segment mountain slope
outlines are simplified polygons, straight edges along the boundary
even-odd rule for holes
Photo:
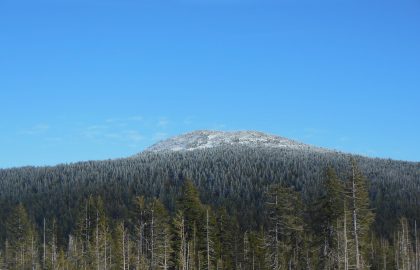
[[[22,202],[40,225],[44,217],[50,218],[54,217],[58,223],[64,240],[73,229],[86,197],[99,195],[102,197],[109,215],[117,219],[128,215],[129,207],[135,196],[159,197],[169,209],[174,209],[184,179],[191,179],[200,191],[203,202],[218,207],[223,206],[236,215],[243,228],[257,228],[264,220],[265,193],[269,185],[281,183],[293,187],[300,192],[307,204],[322,192],[321,185],[325,175],[325,169],[329,166],[335,168],[342,179],[347,179],[350,166],[350,159],[354,158],[369,181],[371,203],[377,215],[376,231],[391,233],[395,227],[401,214],[420,221],[420,163],[367,158],[345,154],[305,145],[282,138],[255,132],[224,133],[199,131],[164,141],[133,157],[115,160],[83,162],[49,167],[29,167],[0,170],[0,220],[5,220],[9,209],[18,202]],[[0,239],[4,228],[0,222]]]

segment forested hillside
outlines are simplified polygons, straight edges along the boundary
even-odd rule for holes
[[[51,269],[368,269],[418,269],[416,224],[420,217],[420,164],[416,163],[360,157],[334,152],[299,149],[238,146],[233,145],[188,151],[162,152],[145,152],[132,158],[104,161],[85,162],[51,167],[30,167],[0,170],[0,219],[1,260],[5,269],[29,269],[33,266]]]

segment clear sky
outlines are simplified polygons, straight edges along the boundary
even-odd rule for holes
[[[320,0],[316,1],[296,0],[100,0],[1,0],[0,9],[0,167],[53,164],[83,160],[116,158],[132,155],[163,138],[198,129],[239,130],[256,130],[275,134],[316,145],[364,155],[416,161],[420,161],[420,3],[416,0]]]

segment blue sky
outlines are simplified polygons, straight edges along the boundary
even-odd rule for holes
[[[0,168],[29,165],[46,165],[83,160],[116,158],[132,155],[163,138],[197,129],[258,130],[287,137],[311,144],[365,155],[407,160],[420,161],[420,1],[323,0],[317,1],[295,0],[244,0],[101,0],[41,0],[37,1],[3,0],[0,4]]]

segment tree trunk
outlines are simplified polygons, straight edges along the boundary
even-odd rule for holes
[[[207,269],[210,270],[210,247],[209,230],[209,215],[208,210],[207,208],[206,215],[206,239],[207,259]]]
[[[123,262],[123,270],[127,269],[126,268],[125,247],[125,231],[124,224],[122,224],[122,246],[123,250],[122,248]]]
[[[151,212],[152,216],[151,217],[151,264],[153,270],[155,265],[154,262],[154,251],[155,247],[154,238],[154,211],[152,208]]]
[[[343,220],[344,228],[343,232],[344,242],[344,269],[347,270],[349,269],[348,260],[348,253],[347,246],[348,248],[347,237],[347,223],[346,204],[344,201],[344,222]]]
[[[415,269],[418,270],[419,270],[419,259],[418,246],[417,229],[417,224],[415,219],[415,228],[414,226],[415,232]]]
[[[43,267],[45,270],[46,264],[45,266],[46,256],[46,221],[44,216],[43,223]]]
[[[96,254],[97,266],[97,270],[100,270],[100,266],[99,249],[99,213],[97,210],[96,225]]]
[[[356,264],[356,270],[360,270],[361,269],[360,260],[359,241],[358,234],[357,213],[356,196],[356,192],[355,173],[354,167],[353,165],[352,172],[352,192],[353,212],[353,225],[355,246]]]

